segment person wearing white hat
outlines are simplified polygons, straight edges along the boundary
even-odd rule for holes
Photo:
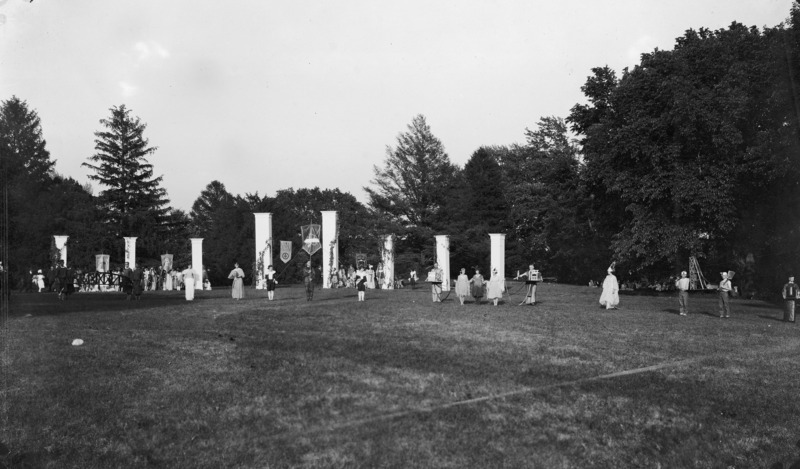
[[[604,281],[602,287],[603,289],[599,301],[600,305],[605,307],[605,309],[616,309],[619,304],[619,287],[617,279],[613,274],[613,270],[610,266],[607,271],[607,276]]]
[[[687,276],[687,272],[682,270],[681,274],[681,278],[677,280],[675,284],[678,291],[678,296],[680,311],[680,316],[686,316],[688,312],[688,293],[690,286],[690,280]]]
[[[487,294],[487,299],[492,300],[495,307],[496,305],[497,307],[499,299],[502,299],[505,288],[505,280],[503,276],[499,274],[497,268],[492,268],[492,274],[488,283]]]

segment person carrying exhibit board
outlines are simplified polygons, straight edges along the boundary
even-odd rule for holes
[[[543,281],[540,272],[534,268],[534,264],[530,264],[528,271],[517,275],[517,279],[524,277],[526,278],[526,296],[521,304],[525,304],[536,305],[536,291],[538,282]]]

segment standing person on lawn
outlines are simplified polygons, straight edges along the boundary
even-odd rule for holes
[[[470,282],[468,277],[465,272],[465,268],[461,268],[460,273],[457,279],[455,287],[455,292],[462,306],[464,305],[466,297],[470,295]]]
[[[312,301],[313,299],[315,284],[314,285],[315,277],[315,273],[310,260],[306,264],[306,266],[303,270],[303,274],[306,291],[307,301]]]
[[[228,278],[233,280],[231,290],[232,298],[238,300],[244,297],[244,293],[243,284],[244,273],[237,262],[234,263],[234,268],[229,274]]]
[[[534,264],[530,264],[527,272],[518,275],[517,279],[524,277],[527,279],[526,284],[526,296],[524,302],[526,304],[535,305],[536,301],[536,295],[537,283],[540,279],[539,275],[540,275],[539,271],[535,270]]]
[[[607,271],[607,276],[603,283],[601,296],[599,301],[601,306],[603,306],[607,309],[616,309],[619,304],[619,287],[617,279],[613,274],[613,268],[609,267]]]
[[[687,272],[682,270],[680,279],[677,280],[675,284],[676,288],[678,291],[678,296],[680,311],[680,316],[687,316],[688,310],[688,300],[689,296],[690,280],[687,276]]]
[[[474,276],[470,279],[471,289],[471,294],[475,299],[476,304],[480,304],[481,299],[484,295],[484,277],[480,274],[480,270],[476,267]]]
[[[795,300],[800,297],[800,292],[798,289],[798,285],[794,283],[794,276],[789,276],[787,285],[786,283],[782,290],[782,296],[785,302],[784,321],[791,322],[795,322]]]
[[[122,270],[120,279],[121,287],[126,296],[127,301],[131,299],[133,290],[133,285],[131,277],[132,273],[129,263],[126,262],[123,270]]]
[[[722,279],[719,285],[719,300],[720,318],[730,318],[730,301],[729,296],[732,289],[732,285],[729,276],[729,272],[720,272]]]
[[[183,284],[185,291],[185,298],[188,302],[194,300],[195,288],[195,278],[197,274],[190,263],[187,268],[181,272],[181,275],[183,280]]]
[[[355,274],[355,283],[358,294],[358,302],[365,301],[365,296],[366,284],[368,276],[368,273],[364,270],[362,265],[359,265],[359,267]]]
[[[433,268],[429,273],[429,277],[431,282],[432,302],[442,302],[440,297],[442,289],[443,275],[443,271],[438,267],[438,263],[434,263]]]
[[[131,271],[131,288],[132,294],[134,299],[140,300],[143,288],[144,278],[143,270],[138,266]]]
[[[278,282],[275,278],[276,272],[273,267],[273,265],[269,265],[266,271],[266,275],[268,298],[270,300],[274,300],[274,295],[275,287]]]
[[[499,299],[502,299],[503,293],[505,289],[505,280],[503,276],[499,274],[496,268],[492,269],[492,274],[489,281],[487,292],[487,299],[493,300],[494,306],[497,306]]]

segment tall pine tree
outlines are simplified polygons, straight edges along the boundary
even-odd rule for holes
[[[99,120],[104,129],[95,133],[95,153],[84,165],[95,172],[88,177],[98,182],[104,187],[99,196],[99,202],[107,214],[107,224],[110,235],[117,237],[135,236],[141,238],[137,242],[143,249],[143,254],[155,257],[160,249],[159,236],[164,229],[163,222],[168,214],[166,191],[161,187],[162,177],[153,177],[153,167],[146,159],[158,149],[150,146],[144,135],[146,125],[137,117],[132,116],[129,109],[123,105],[110,108],[111,114],[110,118]]]

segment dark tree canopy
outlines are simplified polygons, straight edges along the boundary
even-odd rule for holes
[[[590,105],[575,105],[569,118],[574,130],[582,134],[586,189],[601,204],[596,219],[612,220],[616,226],[611,244],[616,259],[636,268],[677,269],[693,254],[707,259],[710,265],[742,271],[754,269],[759,260],[774,257],[775,246],[789,240],[773,228],[788,219],[800,222],[794,203],[798,196],[797,116],[791,100],[774,100],[776,93],[787,96],[786,56],[797,51],[786,48],[788,31],[781,28],[764,32],[734,22],[728,29],[687,31],[672,51],[656,51],[642,56],[642,62],[617,80],[607,68],[596,68],[584,87]]]

